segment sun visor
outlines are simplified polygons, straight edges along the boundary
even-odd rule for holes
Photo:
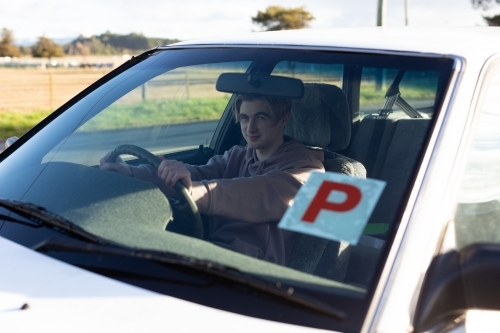
[[[222,73],[219,77],[216,84],[216,88],[218,91],[238,94],[249,94],[267,96],[286,98],[302,98],[304,94],[304,86],[301,80],[287,77],[267,75],[255,74],[229,73]]]

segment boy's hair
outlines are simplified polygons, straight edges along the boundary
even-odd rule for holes
[[[239,117],[241,105],[245,101],[250,102],[248,101],[262,100],[267,103],[270,107],[274,123],[278,122],[278,121],[291,111],[292,101],[288,98],[283,98],[263,96],[259,96],[243,94],[237,96],[233,105],[233,110],[236,123],[239,122]]]

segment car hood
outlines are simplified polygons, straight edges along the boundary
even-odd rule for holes
[[[207,328],[217,328],[217,332],[232,332],[236,329],[241,332],[271,331],[276,332],[300,332],[323,331],[248,317],[211,308],[153,292],[104,277],[54,259],[0,237],[0,266],[2,270],[0,277],[0,332],[36,332],[50,327],[51,332],[66,332],[113,331],[128,332],[135,331],[164,332],[166,329],[177,332],[203,331]]]

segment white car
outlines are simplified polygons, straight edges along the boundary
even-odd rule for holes
[[[356,28],[255,33],[244,36],[189,41],[157,48],[136,56],[73,98],[0,154],[0,332],[89,332],[93,331],[140,332],[312,332],[321,330],[343,332],[498,332],[500,293],[500,34],[499,28]],[[283,244],[284,262],[263,257],[260,252],[241,254],[211,240],[213,214],[199,215],[195,201],[182,186],[176,186],[180,200],[169,198],[154,184],[99,169],[100,159],[111,150],[129,165],[159,165],[158,155],[193,165],[205,165],[209,159],[245,142],[233,114],[233,102],[238,94],[292,99],[291,118],[284,134],[323,154],[326,173],[312,173],[280,221],[265,221],[266,225],[289,238]],[[222,203],[218,206],[235,210],[273,193],[251,198],[242,191],[233,195],[246,201]],[[325,192],[319,189],[326,183],[345,186]],[[250,228],[259,224],[248,214],[243,218]],[[304,211],[317,207],[313,220],[307,220]],[[225,184],[206,176],[212,187]],[[352,201],[346,186],[357,194]]]

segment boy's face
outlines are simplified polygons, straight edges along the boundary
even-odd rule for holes
[[[240,107],[239,120],[242,133],[247,143],[249,148],[256,149],[258,153],[264,153],[265,155],[269,155],[277,149],[283,142],[283,138],[284,128],[289,119],[289,115],[287,115],[275,122],[270,105],[266,101],[259,99],[251,101],[243,101]]]

